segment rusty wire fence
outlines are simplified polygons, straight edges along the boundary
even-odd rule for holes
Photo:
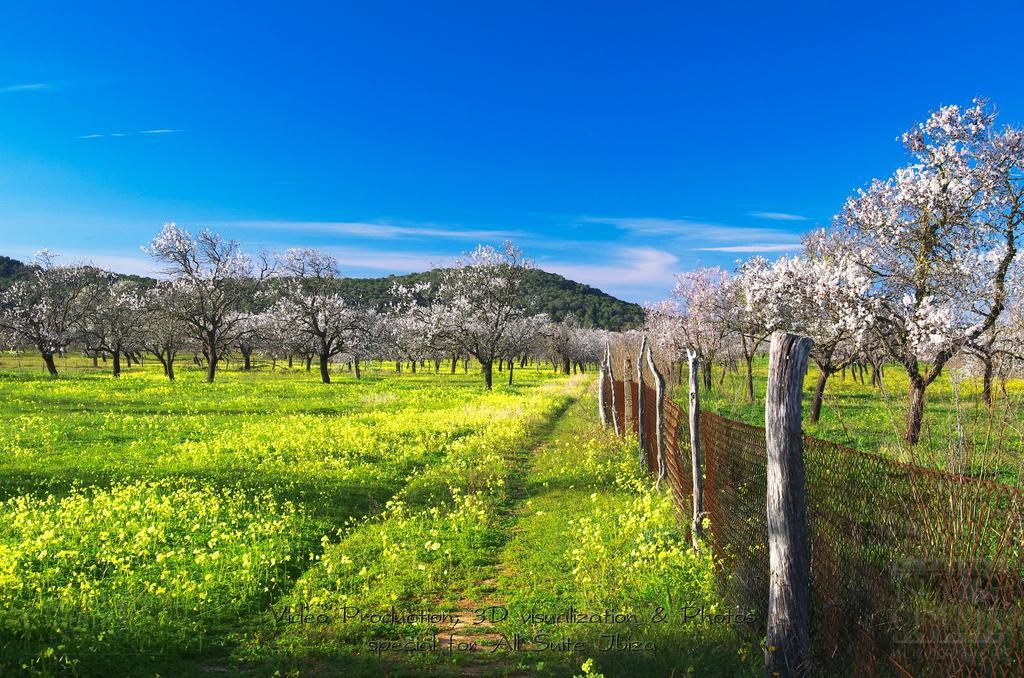
[[[1024,493],[1013,487],[898,462],[806,436],[804,446],[811,569],[811,634],[813,666],[827,675],[962,676],[1024,676]],[[718,561],[720,586],[726,601],[754,614],[757,624],[750,631],[763,636],[767,610],[769,563],[766,514],[766,446],[764,429],[702,412],[700,422],[704,468],[704,507],[709,525],[709,540]],[[646,385],[643,422],[638,415],[636,382],[613,380],[615,415],[625,432],[647,431],[646,467],[656,475],[661,468],[684,518],[691,514],[692,479],[687,411],[666,397],[664,459],[658,462],[653,389]],[[612,406],[611,389],[605,389],[606,406]]]

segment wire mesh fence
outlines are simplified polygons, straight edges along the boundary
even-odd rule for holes
[[[1024,675],[1024,493],[1014,487],[902,463],[806,436],[804,446],[811,569],[811,635],[813,664],[830,675],[963,676]],[[767,609],[769,562],[766,511],[767,468],[765,430],[704,412],[700,418],[704,473],[704,507],[724,598],[757,620],[750,630],[763,635]],[[614,380],[616,412],[624,431],[647,430],[646,460],[652,473],[662,469],[683,516],[690,516],[692,485],[688,419],[684,408],[667,398],[664,409],[665,435],[663,467],[658,461],[653,389],[647,393],[643,422],[638,413],[636,384]],[[619,394],[630,394],[628,404]]]

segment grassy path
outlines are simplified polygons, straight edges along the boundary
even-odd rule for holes
[[[482,564],[464,589],[453,593],[456,613],[464,619],[476,619],[480,608],[494,611],[482,621],[442,628],[440,636],[465,648],[434,669],[438,673],[487,676],[660,675],[732,676],[757,673],[754,648],[745,646],[731,627],[682,623],[682,607],[701,608],[710,613],[720,611],[708,555],[693,555],[676,525],[675,510],[667,493],[655,490],[637,470],[631,444],[600,429],[591,379],[586,390],[552,423],[536,446],[520,448],[506,455],[508,492],[496,511],[500,519]],[[609,617],[611,623],[568,623],[557,616],[573,614]],[[660,607],[667,620],[651,621]],[[624,620],[613,624],[616,614]]]

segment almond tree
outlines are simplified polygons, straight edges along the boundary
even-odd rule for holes
[[[508,355],[517,323],[528,316],[522,305],[521,294],[524,274],[530,264],[510,241],[498,249],[491,246],[479,246],[471,253],[457,261],[454,267],[442,270],[437,283],[425,295],[426,305],[406,308],[424,320],[431,340],[446,347],[455,347],[459,353],[471,355],[480,362],[486,389],[492,389],[494,361]]]
[[[159,360],[169,381],[175,381],[174,362],[177,354],[188,341],[188,337],[174,310],[177,303],[174,286],[166,281],[161,281],[144,293],[142,301],[143,315],[139,340],[140,345]]]
[[[0,327],[14,345],[33,345],[39,352],[50,375],[56,377],[58,373],[54,359],[55,354],[61,352],[77,337],[90,310],[94,307],[97,281],[101,272],[94,267],[82,265],[62,266],[55,263],[55,256],[44,250],[37,254],[28,274],[0,293]]]
[[[235,342],[240,332],[244,331],[249,309],[260,298],[264,281],[273,270],[266,256],[262,254],[257,264],[241,250],[238,241],[226,239],[205,229],[194,236],[170,221],[161,232],[144,250],[164,266],[163,273],[170,277],[176,302],[172,309],[178,320],[187,326],[199,344],[207,360],[207,382],[214,381],[219,360]]]
[[[365,327],[365,318],[361,310],[348,303],[336,290],[341,278],[335,257],[311,248],[289,249],[279,262],[282,279],[281,297],[269,312],[279,323],[293,327],[295,332],[305,337],[310,343],[319,359],[320,375],[323,383],[330,383],[329,364],[331,359],[347,351],[354,342],[354,338]]]
[[[991,329],[1007,305],[1007,279],[1016,261],[1018,232],[1024,213],[1024,136],[1019,128],[996,129],[994,112],[979,101],[965,111],[956,106],[944,106],[901,138],[913,160],[887,180],[876,180],[848,200],[833,227],[848,243],[848,250],[869,280],[870,291],[866,297],[866,324],[893,360],[904,368],[909,378],[909,405],[904,438],[912,444],[919,440],[927,389],[952,357]]]
[[[711,366],[723,349],[730,334],[740,328],[740,310],[737,306],[731,279],[727,272],[717,267],[705,267],[677,275],[672,297],[678,302],[677,309],[682,340],[678,355],[681,360],[686,349],[697,353],[703,377],[703,386],[708,392],[712,389]],[[748,364],[748,392],[752,395],[752,385]],[[671,315],[671,308],[663,305],[660,310]]]
[[[770,331],[783,330],[810,337],[814,340],[810,355],[820,370],[811,407],[810,421],[818,422],[827,380],[858,356],[864,332],[862,298],[868,287],[868,280],[855,262],[829,243],[820,231],[805,239],[805,252],[799,256],[781,257],[773,263],[766,273],[753,279],[756,288],[751,291],[751,297],[757,300],[761,320]]]
[[[96,303],[87,313],[83,323],[82,335],[89,351],[109,354],[112,358],[112,376],[119,379],[121,372],[121,356],[135,353],[139,348],[145,317],[145,310],[142,292],[138,284],[130,281],[118,280],[112,276],[108,276],[96,283]]]
[[[765,300],[758,297],[758,290],[764,289],[766,281],[773,276],[768,261],[762,257],[754,257],[740,265],[737,276],[728,279],[725,295],[728,300],[722,308],[723,317],[729,330],[737,337],[746,369],[745,377],[748,402],[754,402],[754,392],[752,372],[752,364],[757,351],[771,333],[764,321],[764,315],[761,310]]]

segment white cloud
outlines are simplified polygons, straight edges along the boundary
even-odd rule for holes
[[[711,247],[697,248],[701,251],[710,251],[740,253],[781,252],[798,250],[801,246],[800,243],[751,243],[731,246]]]
[[[748,213],[751,216],[763,219],[783,221],[807,221],[811,219],[805,216],[789,213],[765,211],[753,211]]]
[[[755,228],[683,219],[651,217],[584,217],[579,220],[583,223],[608,224],[637,236],[673,236],[688,240],[705,240],[734,242],[738,240],[748,240],[775,241],[795,239],[794,234],[782,230],[767,228]]]
[[[380,239],[417,238],[439,238],[461,240],[490,240],[522,237],[527,234],[517,231],[493,229],[463,229],[432,224],[410,225],[399,225],[382,222],[326,222],[304,221],[237,221],[235,222],[222,222],[217,225],[244,228],[273,230],[285,232],[314,232]]]
[[[151,258],[144,256],[135,256],[110,252],[70,249],[51,249],[52,254],[57,255],[58,263],[65,264],[82,263],[91,264],[113,272],[146,276],[156,276],[159,268]],[[30,261],[41,248],[14,247],[4,253],[23,261]]]
[[[161,135],[177,133],[184,131],[179,129],[162,128],[154,129],[142,130],[134,132],[117,132],[105,134],[94,133],[78,136],[77,139],[95,139],[107,137],[124,137],[136,135]]]
[[[600,217],[586,216],[578,219],[582,223],[610,225],[623,230],[639,235],[689,234],[695,230],[710,226],[709,224],[705,224],[687,219],[652,217]]]
[[[430,253],[391,251],[352,247],[321,247],[320,249],[334,256],[338,261],[344,274],[346,269],[379,271],[396,274],[425,271],[437,267],[451,266],[455,257],[448,255]]]
[[[8,86],[0,88],[0,93],[9,92],[38,91],[41,91],[53,89],[53,85],[49,83],[28,83],[26,84],[21,84]]]
[[[540,260],[536,263],[540,268],[557,273],[575,281],[584,283],[607,291],[613,289],[642,288],[652,286],[670,286],[675,268],[679,261],[675,255],[652,247],[629,247],[618,250],[618,258],[597,264]]]

